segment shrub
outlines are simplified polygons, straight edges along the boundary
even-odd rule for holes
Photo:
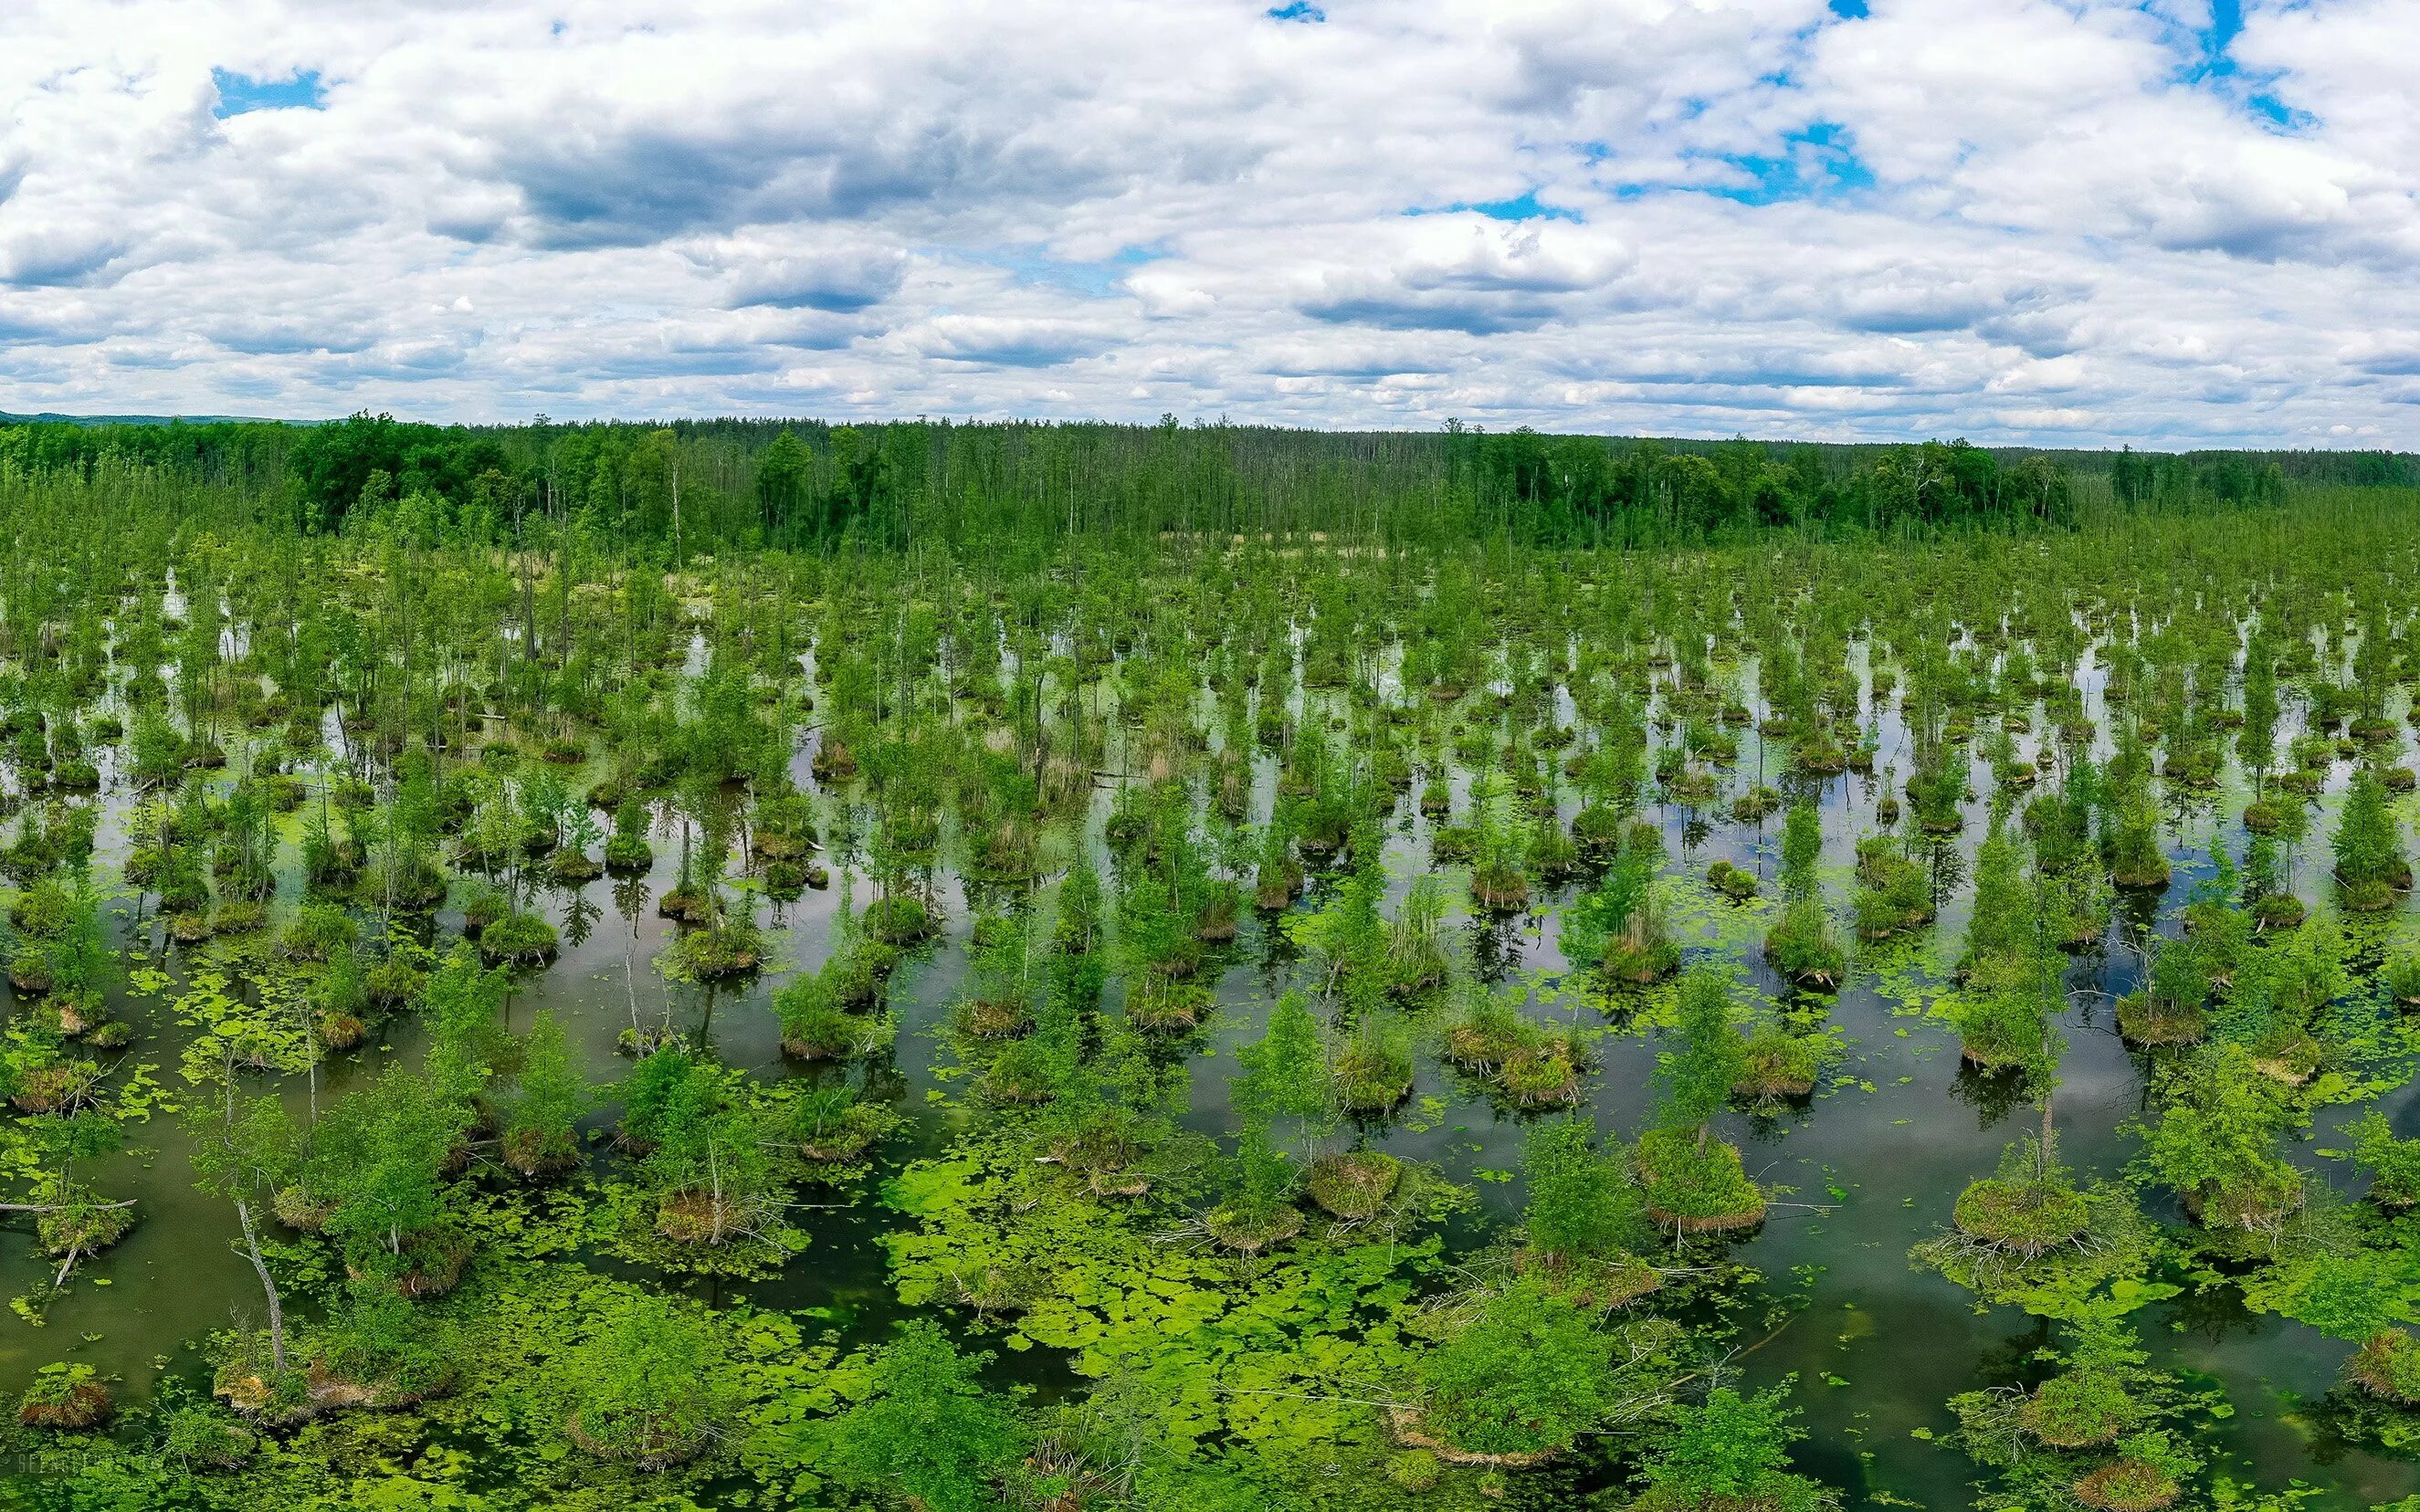
[[[641,1293],[631,1297],[579,1352],[574,1371],[574,1407],[565,1425],[565,1434],[592,1455],[650,1470],[682,1462],[700,1453],[720,1428],[727,1411],[722,1383],[730,1368],[711,1322],[665,1299]]]
[[[1617,1400],[1614,1341],[1580,1307],[1537,1282],[1524,1280],[1490,1299],[1476,1319],[1421,1361],[1419,1373],[1422,1392],[1421,1427],[1454,1449],[1487,1456],[1535,1456],[1566,1450],[1603,1421]]]
[[[962,1352],[931,1322],[918,1320],[902,1325],[899,1335],[873,1362],[866,1396],[830,1420],[827,1441],[831,1473],[843,1486],[862,1492],[882,1492],[936,1512],[973,1512],[996,1504],[991,1488],[1017,1463],[1027,1437],[1009,1403],[981,1383],[980,1373],[989,1355]]]
[[[109,1391],[97,1379],[93,1367],[85,1364],[54,1364],[43,1365],[19,1401],[17,1417],[23,1426],[64,1431],[82,1431],[98,1427],[110,1416],[114,1406]]]
[[[2420,1340],[2397,1328],[2373,1334],[2347,1362],[2346,1376],[2372,1396],[2403,1405],[2420,1404]]]
[[[1701,1406],[1677,1410],[1672,1426],[1660,1436],[1639,1469],[1649,1489],[1632,1504],[1640,1512],[1683,1512],[1687,1509],[1755,1507],[1761,1512],[1812,1512],[1837,1504],[1831,1493],[1815,1481],[1788,1470],[1788,1447],[1805,1435],[1786,1403],[1786,1385],[1745,1396],[1727,1387],[1711,1391]]]
[[[1726,1141],[1697,1138],[1685,1130],[1656,1130],[1640,1136],[1635,1156],[1649,1216],[1660,1226],[1683,1233],[1714,1232],[1753,1226],[1764,1217],[1766,1203],[1761,1190],[1745,1176],[1739,1149]]]

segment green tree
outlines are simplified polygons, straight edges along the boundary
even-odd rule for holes
[[[509,978],[504,970],[483,968],[473,947],[458,942],[427,982],[421,997],[421,1014],[432,1039],[426,1070],[431,1081],[442,1094],[458,1100],[467,1107],[485,1097],[498,1063],[509,1056],[512,1039],[503,1021],[504,1005],[510,989]]]
[[[1694,966],[1683,975],[1678,987],[1676,1015],[1668,1050],[1659,1056],[1655,1074],[1658,1092],[1658,1121],[1666,1128],[1686,1132],[1701,1150],[1708,1143],[1713,1119],[1727,1104],[1732,1088],[1745,1069],[1745,1043],[1737,1032],[1730,981],[1713,967]]]
[[[2399,828],[2388,805],[2384,785],[2367,766],[2357,768],[2349,785],[2333,841],[2336,878],[2344,889],[2347,907],[2368,912],[2391,906],[2396,889],[2409,886],[2412,873],[2403,853]]]
[[[1836,1505],[1836,1498],[1819,1483],[1789,1470],[1788,1446],[1805,1436],[1786,1400],[1787,1385],[1745,1396],[1728,1387],[1712,1390],[1701,1406],[1678,1410],[1671,1427],[1660,1435],[1639,1468],[1649,1490],[1632,1504],[1642,1512],[1708,1512],[1714,1508],[1755,1507],[1767,1512],[1812,1512]]]
[[[1804,801],[1792,808],[1785,824],[1781,874],[1783,907],[1764,944],[1765,956],[1777,972],[1803,985],[1829,988],[1838,985],[1847,965],[1823,906],[1818,869],[1822,843],[1821,821],[1813,804]]]
[[[1624,1247],[1640,1227],[1639,1198],[1619,1156],[1604,1148],[1592,1119],[1568,1116],[1536,1124],[1526,1137],[1521,1157],[1528,1189],[1523,1225],[1532,1249],[1557,1262],[1606,1255]]]
[[[579,1352],[573,1373],[575,1408],[565,1427],[574,1441],[598,1456],[654,1470],[690,1458],[703,1449],[728,1412],[730,1362],[711,1321],[693,1309],[644,1292],[628,1296]]]
[[[502,1131],[503,1158],[517,1170],[533,1175],[566,1168],[580,1159],[574,1122],[593,1103],[593,1096],[561,1021],[551,1011],[540,1011],[520,1046],[520,1067]]]
[[[225,1099],[192,1114],[188,1129],[194,1144],[191,1159],[198,1186],[209,1195],[232,1202],[237,1211],[246,1255],[265,1292],[274,1369],[282,1376],[287,1368],[286,1339],[281,1295],[263,1254],[255,1217],[255,1205],[266,1201],[298,1168],[301,1146],[299,1131],[275,1097],[264,1096],[238,1103],[230,1081]]]
[[[1815,896],[1818,890],[1818,870],[1822,846],[1822,829],[1819,811],[1811,801],[1802,801],[1792,806],[1786,816],[1781,855],[1780,884],[1785,898],[1794,901]]]
[[[765,535],[768,540],[785,539],[804,513],[813,464],[812,455],[792,431],[784,427],[758,458],[756,486]]]
[[[1272,1008],[1263,1039],[1237,1051],[1246,1074],[1235,1082],[1235,1102],[1240,1110],[1265,1119],[1294,1119],[1304,1145],[1313,1144],[1335,1127],[1336,1107],[1320,1026],[1303,993],[1289,991]]]
[[[983,1384],[978,1377],[990,1355],[960,1352],[936,1324],[919,1319],[903,1324],[896,1338],[874,1358],[866,1396],[834,1417],[829,1429],[831,1470],[842,1486],[862,1491],[880,1491],[907,1499],[934,1512],[977,1512],[999,1505],[998,1481],[1019,1458],[1028,1438],[1015,1405]]]
[[[1603,1425],[1636,1385],[1616,1353],[1617,1336],[1597,1325],[1596,1316],[1531,1278],[1524,1278],[1489,1298],[1472,1322],[1424,1358],[1418,1370],[1427,1428],[1460,1450],[1484,1454],[1530,1454],[1565,1450]]]
[[[2243,722],[2236,740],[2244,767],[2253,779],[2256,801],[2265,795],[2265,776],[2274,764],[2277,722],[2280,711],[2275,680],[2275,658],[2264,633],[2255,632],[2246,650],[2242,701]]]
[[[1746,1177],[1737,1147],[1713,1136],[1713,1122],[1748,1066],[1745,1040],[1737,1032],[1729,980],[1710,967],[1693,967],[1682,980],[1670,1048],[1659,1057],[1656,1072],[1657,1103],[1654,1125],[1639,1137],[1635,1155],[1650,1216],[1683,1232],[1702,1232],[1743,1227],[1762,1218],[1766,1205],[1762,1192]]]
[[[2256,1067],[2250,1049],[2235,1042],[2219,1042],[2201,1048],[2190,1061],[2163,1077],[2159,1096],[2164,1108],[2146,1137],[2146,1155],[2157,1178],[2180,1193],[2208,1227],[2273,1233],[2303,1204],[2304,1178],[2278,1150],[2279,1138],[2297,1118],[2288,1088]]]
[[[467,1126],[469,1115],[463,1105],[441,1094],[427,1079],[396,1066],[365,1088],[348,1094],[332,1106],[315,1132],[314,1165],[319,1170],[320,1196],[333,1203],[324,1228],[345,1244],[349,1260],[364,1269],[376,1268],[399,1279],[425,1257],[413,1255],[414,1242],[431,1234],[445,1216],[445,1169]]]

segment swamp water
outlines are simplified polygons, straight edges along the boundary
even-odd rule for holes
[[[1730,1252],[1765,1278],[1743,1302],[1738,1369],[1752,1387],[1793,1377],[1808,1433],[1796,1457],[1853,1505],[1965,1506],[1975,1469],[1947,1444],[1949,1396],[2025,1377],[2024,1355],[2046,1337],[2014,1307],[1980,1308],[1967,1292],[1908,1261],[1910,1247],[1942,1231],[1951,1199],[2039,1117],[2030,1100],[1961,1064],[1956,1037],[1922,1011],[1921,983],[1954,954],[1986,802],[1977,799],[1959,836],[1930,848],[1950,888],[1936,924],[1916,940],[1864,950],[1844,990],[1822,996],[1788,991],[1755,958],[1767,904],[1728,904],[1694,884],[1716,858],[1773,878],[1781,824],[1704,823],[1701,811],[1671,804],[1642,810],[1663,825],[1680,943],[1745,960],[1756,989],[1837,1026],[1846,1052],[1812,1100],[1771,1113],[1725,1118],[1758,1180],[1790,1190],[1761,1227]],[[91,1172],[102,1192],[137,1200],[142,1222],[122,1243],[81,1267],[40,1324],[0,1319],[0,1389],[16,1392],[50,1359],[84,1361],[137,1400],[167,1375],[204,1380],[199,1339],[257,1315],[260,1298],[225,1206],[194,1193],[177,1120],[158,1115],[132,1130],[132,1148]],[[669,983],[650,964],[675,932],[652,908],[675,873],[676,841],[659,834],[649,878],[540,889],[538,909],[563,929],[564,950],[551,969],[521,974],[507,1011],[517,1030],[542,1008],[563,1019],[593,1079],[622,1075],[621,1031],[664,1022],[755,1076],[818,1074],[783,1060],[768,998],[785,975],[826,957],[848,882],[767,909],[771,968],[745,987],[710,989]],[[2249,1314],[2226,1296],[2185,1294],[2135,1316],[2153,1360],[2221,1388],[2235,1411],[2203,1452],[2221,1473],[2273,1490],[2296,1480],[2318,1489],[2312,1506],[2358,1508],[2420,1490],[2420,1468],[2343,1445],[2317,1412],[2350,1348],[2294,1322]],[[2118,1040],[2110,1006],[2140,970],[2127,936],[2184,901],[2217,839],[2236,849],[2242,793],[2224,789],[2171,814],[2164,840],[2176,872],[2164,904],[2129,900],[2101,949],[2076,958],[2056,1112],[2063,1158],[2081,1173],[2114,1174],[2137,1149],[2121,1126],[2145,1111],[2146,1061]],[[1602,1125],[1626,1137],[1642,1127],[1656,1048],[1619,997],[1566,978],[1555,915],[1565,887],[1513,920],[1458,924],[1482,974],[1530,986],[1530,1013],[1594,1032],[1590,1096]],[[1518,1214],[1521,1117],[1426,1057],[1403,1111],[1362,1127],[1371,1147],[1435,1165],[1479,1198],[1448,1230],[1451,1244],[1474,1244]],[[876,1182],[974,1124],[940,1032],[965,974],[966,896],[946,874],[939,887],[950,932],[901,967],[890,994],[901,1034],[876,1084],[889,1084],[910,1126],[882,1149]],[[878,1338],[904,1311],[892,1296],[879,1235],[902,1221],[867,1185],[861,1201],[799,1214],[812,1244],[769,1281],[678,1284],[710,1299],[818,1311],[854,1340]],[[1293,947],[1264,915],[1224,953],[1218,1013],[1183,1045],[1194,1076],[1189,1128],[1231,1134],[1223,1085],[1279,991],[1300,976]],[[214,954],[170,949],[129,964],[163,973],[143,992],[113,989],[111,1010],[141,1031],[127,1058],[178,1096],[178,1051],[194,1031],[175,1009]],[[1847,774],[1820,782],[1826,891],[1837,903],[1849,885],[1856,836],[1874,833],[1878,779]],[[322,1064],[315,1095],[326,1100],[422,1048],[409,1017],[393,1022],[387,1042]],[[1388,822],[1389,905],[1426,866],[1433,825],[1404,795]],[[0,1292],[34,1293],[52,1272],[24,1223],[0,1230]],[[129,795],[114,779],[103,789],[96,876],[114,879],[125,856]],[[993,1372],[1051,1399],[1076,1379],[1047,1350],[1006,1353]],[[1785,753],[1744,733],[1738,770],[1780,772]],[[2420,1132],[2420,1105],[2408,1087],[2380,1103],[2399,1133]],[[123,888],[112,903],[113,937],[123,950],[139,921]],[[1111,796],[1106,784],[1087,824],[1086,843],[1098,848]],[[1893,714],[1879,711],[1885,760],[1908,743]],[[1254,812],[1266,812],[1276,767],[1262,756]],[[2319,1158],[2328,1119],[2296,1158],[2344,1176]],[[313,1093],[291,1075],[278,1084],[297,1108]],[[1468,773],[1456,774],[1455,810],[1467,810]],[[1317,907],[1328,886],[1317,880],[1297,910]],[[2306,898],[2320,890],[2315,861],[2301,879]],[[986,1331],[955,1318],[956,1331],[980,1344]],[[2147,1196],[2155,1218],[2180,1216]]]

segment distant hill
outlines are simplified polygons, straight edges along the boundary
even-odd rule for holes
[[[158,415],[137,414],[82,415],[53,412],[19,413],[0,411],[0,424],[41,423],[60,423],[83,425],[162,425],[180,424],[195,424],[226,423],[289,424],[260,417],[231,415]]]

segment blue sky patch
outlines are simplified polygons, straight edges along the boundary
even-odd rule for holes
[[[2247,109],[2287,131],[2299,131],[2316,125],[2318,117],[2310,112],[2288,105],[2273,94],[2264,92],[2248,95],[2243,101]]]
[[[2240,0],[2211,0],[2210,23],[2194,31],[2207,69],[2211,71],[2232,72],[2236,65],[2227,53],[2232,43],[2242,28]]]
[[[1782,151],[1773,154],[1730,154],[1721,159],[1748,177],[1748,184],[1711,189],[1709,193],[1745,204],[1757,205],[1818,198],[1870,188],[1876,182],[1870,170],[1855,154],[1852,135],[1835,123],[1818,122],[1782,137]]]
[[[2206,89],[2282,131],[2299,131],[2317,123],[2314,115],[2289,105],[2266,87],[2275,80],[2273,75],[2244,71],[2229,51],[2243,28],[2241,0],[2211,0],[2210,22],[2206,25],[2180,30],[2180,48],[2190,55],[2171,75],[2176,83]]]
[[[1319,23],[1326,22],[1326,15],[1323,8],[1305,0],[1291,0],[1286,4],[1270,8],[1264,12],[1270,19],[1281,22],[1294,22],[1305,23]]]
[[[1583,219],[1578,212],[1565,208],[1543,206],[1537,198],[1533,188],[1514,197],[1490,202],[1454,202],[1441,207],[1419,207],[1404,211],[1406,215],[1474,212],[1494,220],[1512,222],[1538,220],[1564,220],[1576,223]]]
[[[2178,82],[2191,85],[2220,84],[2236,78],[2239,66],[2228,51],[2243,27],[2238,0],[2212,0],[2209,25],[2170,29],[2172,42],[2188,56],[2173,75]]]
[[[211,77],[219,99],[211,113],[219,120],[261,110],[289,108],[324,109],[324,89],[318,70],[301,70],[286,80],[261,80],[213,67]]]
[[[1026,284],[1054,287],[1091,298],[1107,298],[1118,293],[1120,285],[1129,271],[1165,256],[1166,253],[1143,247],[1126,246],[1106,259],[1087,261],[1051,258],[1038,252],[1022,250],[979,251],[958,250],[955,255],[984,265],[1002,269]]]

